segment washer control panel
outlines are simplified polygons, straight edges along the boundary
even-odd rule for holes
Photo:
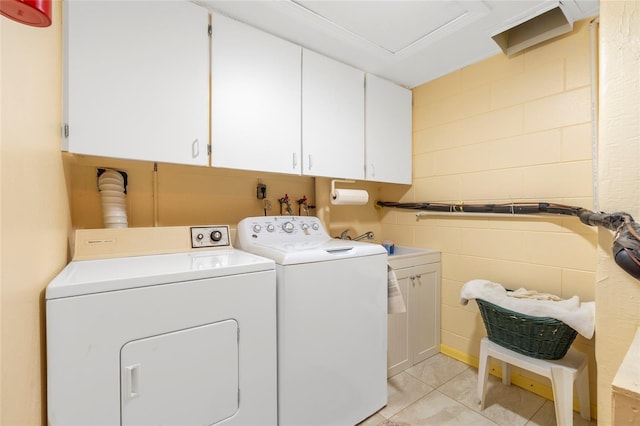
[[[238,225],[238,236],[246,239],[249,235],[252,240],[265,242],[270,241],[277,241],[281,242],[288,241],[308,240],[319,239],[323,240],[330,238],[319,219],[311,216],[261,216],[257,217],[251,217],[243,219]]]
[[[191,234],[191,244],[192,248],[206,248],[230,246],[229,231],[229,227],[226,225],[217,225],[215,226],[199,226],[190,228]]]

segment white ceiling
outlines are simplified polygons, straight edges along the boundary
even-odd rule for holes
[[[495,33],[510,27],[558,5],[558,0],[386,0],[214,0],[195,0],[195,2],[270,33],[330,57],[411,88],[501,52],[491,37]],[[597,15],[599,7],[599,0],[561,0],[562,6],[566,14],[575,21]]]

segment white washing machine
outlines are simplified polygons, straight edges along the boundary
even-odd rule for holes
[[[276,293],[274,261],[232,248],[227,225],[185,229],[184,241],[191,241],[193,250],[176,253],[73,261],[48,285],[46,293],[48,421],[50,425],[273,425],[277,424]],[[87,239],[86,244],[114,245],[130,229],[105,237]],[[152,234],[140,233],[144,239]]]
[[[278,342],[278,423],[283,426],[318,425],[354,425],[382,408],[387,402],[386,358],[387,354],[387,253],[381,245],[330,238],[318,218],[298,216],[247,217],[238,224],[236,245],[241,249],[275,260],[277,280]]]

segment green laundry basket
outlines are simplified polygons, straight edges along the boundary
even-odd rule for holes
[[[552,318],[531,316],[508,310],[481,299],[475,299],[480,311],[490,341],[518,353],[526,355],[534,358],[552,360],[563,358],[577,335],[576,331],[561,321]]]

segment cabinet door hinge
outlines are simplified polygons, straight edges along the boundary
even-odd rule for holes
[[[66,122],[63,127],[63,134],[65,138],[68,138],[69,136],[69,126]]]
[[[212,26],[210,23],[208,26],[208,36],[211,37],[212,35]]]

